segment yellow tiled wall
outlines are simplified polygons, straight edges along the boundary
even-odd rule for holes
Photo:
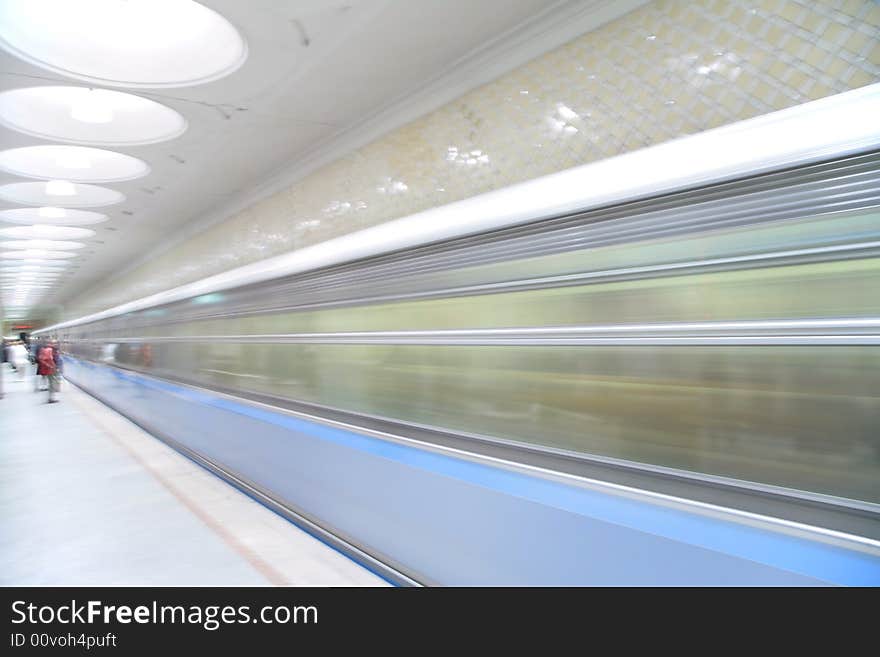
[[[662,0],[650,4],[566,44],[355,151],[175,247],[158,258],[74,300],[65,313],[68,319],[189,282],[218,272],[510,184],[880,81],[880,3],[870,0]]]

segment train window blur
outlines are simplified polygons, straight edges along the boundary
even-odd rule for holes
[[[578,453],[880,504],[880,352],[874,344],[798,337],[813,321],[828,320],[834,328],[880,317],[879,215],[873,207],[800,210],[777,219],[764,204],[728,217],[704,213],[699,221],[652,223],[654,215],[675,216],[676,207],[657,210],[648,202],[606,221],[586,219],[552,229],[452,244],[440,250],[378,259],[204,297],[69,329],[69,350],[80,356],[212,388],[260,394],[466,434],[476,434]]]

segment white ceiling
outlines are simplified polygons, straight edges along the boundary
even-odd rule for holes
[[[339,135],[454,69],[471,54],[519,27],[572,1],[546,0],[200,0],[229,19],[248,41],[249,57],[239,70],[219,81],[193,87],[130,91],[164,103],[183,114],[190,126],[182,136],[163,143],[114,149],[146,161],[152,170],[148,177],[105,185],[126,194],[125,202],[101,209],[111,220],[93,227],[98,233],[88,241],[63,284],[41,300],[40,304],[63,303],[139,261],[181,232],[189,233],[212,217],[216,218],[280,169],[318,152]],[[27,86],[79,83],[25,63],[8,54],[0,53],[0,91]],[[51,143],[0,127],[0,149]],[[0,172],[0,184],[27,180]],[[0,210],[19,206],[0,200]]]

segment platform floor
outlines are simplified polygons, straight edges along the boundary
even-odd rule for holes
[[[20,378],[3,364],[3,397],[0,401],[0,585],[257,585],[386,586],[386,582],[219,479],[68,382],[63,382],[58,404],[46,404],[47,392],[34,393],[32,377]]]

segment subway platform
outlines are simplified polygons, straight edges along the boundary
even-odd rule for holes
[[[0,516],[4,528],[0,534],[0,585],[51,586],[181,586],[204,585],[384,586],[388,583],[216,477],[66,381],[62,382],[58,404],[47,404],[48,392],[35,392],[33,376],[20,377],[3,364],[3,398],[0,402]]]

